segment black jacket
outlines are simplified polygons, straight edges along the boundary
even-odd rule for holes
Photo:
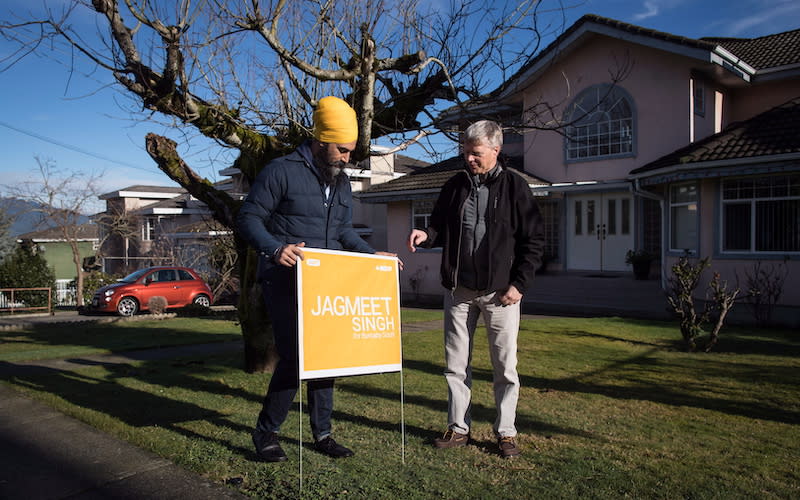
[[[499,175],[486,181],[489,192],[489,201],[486,214],[487,228],[486,236],[489,247],[489,261],[486,266],[478,269],[478,282],[482,291],[504,290],[510,285],[514,285],[523,295],[530,287],[534,278],[535,270],[540,266],[544,245],[544,237],[542,217],[528,185],[522,177],[504,167]],[[444,288],[453,289],[458,285],[457,281],[462,230],[463,206],[473,186],[467,171],[461,171],[449,179],[442,188],[430,218],[430,225],[426,230],[428,238],[421,246],[428,247],[443,247],[441,267],[441,278]]]
[[[244,239],[260,253],[259,280],[264,279],[266,271],[276,265],[271,258],[278,247],[287,244],[294,244],[304,241],[308,247],[369,253],[375,252],[352,228],[352,196],[348,177],[343,174],[338,175],[330,197],[326,200],[319,173],[301,153],[304,145],[295,152],[272,161],[259,172],[237,216],[237,225]]]

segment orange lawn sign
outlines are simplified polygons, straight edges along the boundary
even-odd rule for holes
[[[330,377],[401,371],[402,361],[400,324],[399,271],[397,258],[352,252],[304,248],[304,259],[300,261],[297,269],[299,366],[301,380]]]

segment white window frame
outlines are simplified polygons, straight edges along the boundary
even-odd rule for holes
[[[728,255],[737,254],[768,255],[800,255],[800,250],[760,250],[756,248],[759,232],[758,204],[765,202],[794,201],[800,203],[800,174],[785,174],[781,175],[750,177],[744,177],[723,179],[719,187],[720,191],[719,230],[719,245],[720,253]],[[732,205],[749,206],[749,249],[726,249],[726,208]]]
[[[160,219],[156,217],[145,217],[142,224],[141,237],[142,241],[153,241],[155,236],[156,228]]]
[[[669,225],[668,240],[670,252],[679,253],[683,253],[687,251],[691,254],[695,254],[697,250],[699,230],[699,187],[696,182],[672,184],[669,190]],[[694,227],[692,230],[694,234],[684,235],[687,240],[693,240],[691,246],[685,246],[678,248],[675,241],[675,231],[686,231],[687,229],[679,227],[674,212],[685,207],[690,215],[694,211]],[[693,187],[695,195],[693,199],[675,201],[675,191],[686,187]]]
[[[426,229],[430,224],[430,219],[436,200],[434,197],[429,199],[420,199],[412,200],[411,205],[411,221],[410,221],[412,229]],[[420,226],[415,223],[418,217],[421,217],[424,221],[424,225]]]
[[[623,88],[609,84],[599,84],[585,89],[572,101],[564,116],[564,121],[571,124],[565,127],[564,158],[567,163],[636,156],[636,112],[633,99]],[[613,117],[614,109],[623,104],[627,105],[630,116]]]

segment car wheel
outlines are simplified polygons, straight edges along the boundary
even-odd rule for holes
[[[130,297],[123,297],[119,302],[117,306],[117,312],[122,316],[133,316],[138,311],[139,307],[138,302],[134,298]]]
[[[197,296],[193,299],[193,304],[200,306],[206,307],[210,307],[210,300],[208,296],[202,294]]]

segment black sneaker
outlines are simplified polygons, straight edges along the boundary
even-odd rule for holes
[[[467,445],[469,440],[469,434],[462,434],[452,430],[453,429],[448,429],[444,434],[442,438],[436,438],[434,441],[434,446],[441,449],[462,447]]]
[[[256,428],[252,434],[252,438],[257,454],[261,460],[268,462],[282,462],[287,460],[288,458],[278,442],[278,435],[274,432],[266,432]]]
[[[334,458],[341,458],[350,457],[354,455],[353,451],[339,444],[331,437],[328,436],[323,439],[314,443],[314,449],[319,452]]]
[[[514,437],[509,436],[505,436],[498,439],[498,446],[501,456],[506,459],[510,459],[520,455],[521,451],[517,445]]]

